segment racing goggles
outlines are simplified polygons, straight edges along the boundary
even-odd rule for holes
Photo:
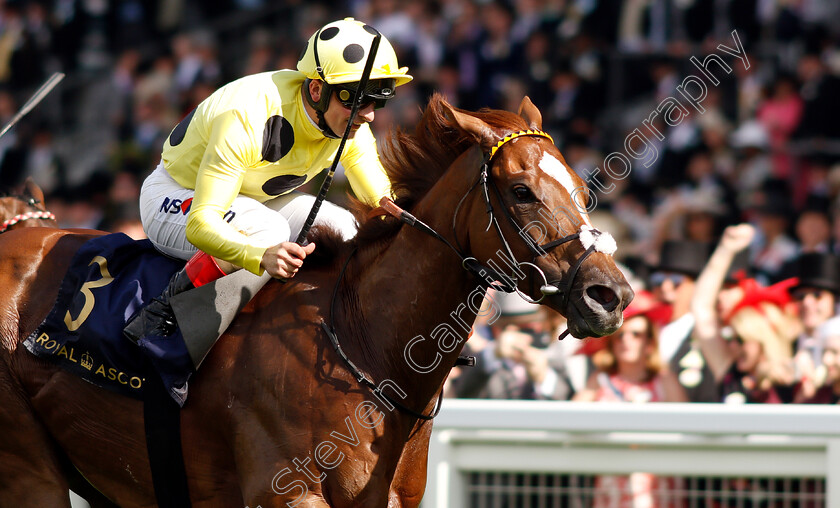
[[[385,79],[370,80],[363,91],[360,109],[363,109],[373,103],[375,109],[379,109],[385,106],[387,101],[395,96],[395,87],[396,83],[395,79],[389,78]],[[337,98],[342,105],[347,109],[351,109],[358,84],[358,82],[338,85],[333,85],[335,89]]]

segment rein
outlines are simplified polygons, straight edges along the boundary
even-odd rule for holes
[[[341,270],[333,292],[330,305],[329,324],[325,321],[321,321],[321,326],[329,338],[334,349],[339,356],[349,368],[351,372],[359,383],[367,387],[376,394],[381,396],[394,406],[416,418],[427,421],[434,419],[439,413],[442,405],[443,391],[442,388],[433,411],[429,416],[415,411],[389,396],[385,393],[372,381],[363,373],[357,367],[346,355],[341,346],[334,328],[332,325],[334,313],[334,309],[338,291],[340,285],[350,261],[356,252],[356,248],[354,248],[347,258]],[[474,365],[474,358],[472,361]]]
[[[397,205],[388,197],[380,199],[380,206],[384,211],[403,222],[441,241],[461,259],[462,267],[476,277],[483,288],[490,288],[507,293],[516,293],[530,303],[539,303],[545,296],[563,293],[562,307],[568,306],[571,286],[580,267],[587,257],[597,250],[595,239],[603,233],[594,229],[586,230],[590,243],[585,251],[578,259],[560,288],[549,283],[544,273],[534,262],[538,256],[544,255],[549,251],[570,241],[581,238],[581,233],[574,233],[538,246],[526,241],[527,246],[533,255],[532,262],[520,262],[516,259],[496,217],[489,190],[490,185],[502,206],[502,210],[509,223],[517,230],[521,229],[504,205],[500,191],[489,176],[490,163],[497,152],[505,143],[522,136],[544,137],[554,143],[550,135],[540,130],[527,130],[508,134],[485,154],[479,177],[458,203],[453,218],[453,229],[454,245],[431,227]],[[544,283],[540,288],[542,296],[536,301],[518,289],[514,279],[480,263],[475,257],[463,255],[463,249],[457,240],[456,227],[458,212],[468,195],[480,184],[490,222],[487,229],[494,227],[508,255],[518,269],[522,266],[531,266],[542,276]],[[359,383],[367,387],[404,412],[416,418],[428,421],[436,417],[441,409],[443,394],[442,388],[432,414],[427,415],[414,411],[386,394],[351,361],[341,347],[333,324],[334,309],[339,288],[350,261],[355,253],[355,248],[348,256],[339,274],[331,299],[329,321],[321,321],[321,327],[327,335],[334,349]],[[471,357],[459,357],[455,365],[474,365],[475,359]],[[567,328],[560,336],[561,341],[570,332]]]
[[[46,210],[37,210],[39,211],[27,212],[16,215],[0,223],[0,234],[5,232],[20,222],[32,219],[51,220],[56,220],[56,216],[52,213]],[[26,205],[33,206],[38,202],[34,199],[29,199]]]

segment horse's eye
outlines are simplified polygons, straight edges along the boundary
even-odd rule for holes
[[[517,200],[522,203],[532,202],[536,200],[536,198],[529,188],[523,185],[516,185],[512,190]]]

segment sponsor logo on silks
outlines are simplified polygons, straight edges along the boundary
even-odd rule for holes
[[[169,197],[165,197],[159,211],[163,213],[178,214],[186,215],[190,210],[193,199],[192,197],[185,200],[177,199],[170,199]]]
[[[186,215],[190,211],[193,200],[192,197],[185,200],[177,199],[171,199],[167,196],[163,201],[159,210],[162,213]],[[233,210],[227,210],[222,219],[229,223],[232,221],[236,214]]]

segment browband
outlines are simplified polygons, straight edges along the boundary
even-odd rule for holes
[[[547,138],[553,145],[554,143],[553,138],[546,132],[539,130],[525,130],[509,134],[503,138],[495,145],[490,149],[489,153],[488,162],[492,159],[498,149],[509,141],[522,136],[534,136]]]

